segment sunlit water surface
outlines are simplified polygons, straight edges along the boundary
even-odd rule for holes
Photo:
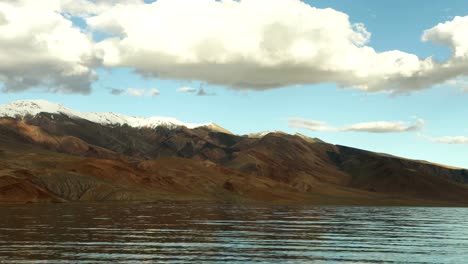
[[[0,263],[204,263],[335,263],[468,263],[468,209],[462,208],[359,207],[304,207],[169,202],[165,203],[118,203],[84,204],[22,205],[0,205]]]

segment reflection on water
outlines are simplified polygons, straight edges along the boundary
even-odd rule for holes
[[[0,263],[154,263],[158,262],[171,263],[229,262],[282,263],[327,263],[331,262],[352,263],[465,263],[468,259],[468,209],[462,208],[359,207],[302,207],[217,204],[201,203],[168,203],[61,204],[47,205],[0,205]]]

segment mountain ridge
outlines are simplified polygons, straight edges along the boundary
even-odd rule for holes
[[[203,126],[210,126],[214,127],[219,126],[212,122],[199,124],[191,123],[185,123],[174,118],[170,117],[161,117],[157,116],[151,117],[136,117],[110,112],[81,112],[73,110],[62,105],[44,100],[18,100],[0,106],[0,117],[19,117],[23,118],[28,115],[34,116],[40,113],[63,114],[73,118],[79,118],[104,125],[128,125],[132,127],[151,127],[153,128],[160,125],[167,126],[185,126],[189,128],[193,128]]]
[[[129,116],[122,114],[110,112],[81,112],[73,110],[61,104],[50,102],[46,100],[39,99],[35,100],[22,100],[14,101],[0,106],[0,117],[23,118],[27,116],[34,116],[40,113],[64,114],[72,118],[79,118],[103,125],[128,125],[137,128],[154,128],[158,126],[165,126],[171,128],[179,127],[183,126],[192,129],[200,127],[206,127],[212,131],[221,132],[228,134],[233,134],[231,131],[213,122],[202,123],[198,124],[192,123],[185,123],[174,118],[170,117],[162,117],[158,116],[150,117],[141,117]],[[442,166],[455,169],[464,169],[464,168],[432,162],[424,160],[419,160],[396,156],[391,154],[369,151],[377,154],[402,158]],[[270,133],[286,133],[282,131],[273,130],[271,131],[264,131],[255,133],[251,133],[245,136],[252,138],[261,138]],[[312,142],[323,142],[322,139],[309,137],[300,133],[294,134]]]
[[[133,127],[126,125],[107,125],[58,113],[41,112],[35,115],[0,118],[0,201],[33,202],[65,201],[194,199],[277,202],[320,204],[389,205],[468,205],[468,169],[452,168],[344,146],[331,144],[299,134],[292,135],[281,132],[271,132],[258,137],[241,136],[214,130],[206,126],[191,128],[180,126]]]

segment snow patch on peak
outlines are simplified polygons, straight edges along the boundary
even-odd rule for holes
[[[76,112],[59,104],[52,103],[44,100],[23,100],[19,101],[15,101],[4,105],[0,105],[0,116],[17,117],[24,117],[29,115],[34,116],[42,112],[46,113],[59,114],[64,114],[68,116],[72,117],[76,116]]]
[[[323,143],[325,142],[320,139],[315,137],[311,137],[304,135],[300,133],[295,133],[294,135],[299,137],[311,143]]]
[[[256,138],[258,139],[263,137],[271,133],[274,133],[287,134],[283,132],[278,130],[271,130],[269,131],[264,131],[256,133],[251,133],[247,135],[247,137],[252,138]]]
[[[109,112],[100,113],[96,112],[79,112],[68,108],[60,104],[52,103],[45,100],[23,100],[19,101],[15,101],[4,105],[0,105],[0,117],[23,118],[27,116],[34,116],[40,113],[62,114],[72,118],[84,119],[96,123],[104,125],[128,125],[132,127],[146,127],[153,128],[159,126],[166,126],[170,127],[179,126],[184,126],[188,128],[193,128],[212,125],[214,123],[205,123],[201,124],[189,123],[185,123],[174,118],[168,117],[160,117],[156,116],[147,118],[143,117],[135,117]]]

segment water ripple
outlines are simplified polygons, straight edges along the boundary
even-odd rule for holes
[[[0,207],[0,263],[120,263],[153,263],[157,262],[172,263],[217,263],[221,262],[240,263],[441,263],[465,263],[468,258],[468,209],[462,208],[361,207],[303,207],[238,205],[234,204],[186,203],[134,203],[106,204],[7,205]]]

